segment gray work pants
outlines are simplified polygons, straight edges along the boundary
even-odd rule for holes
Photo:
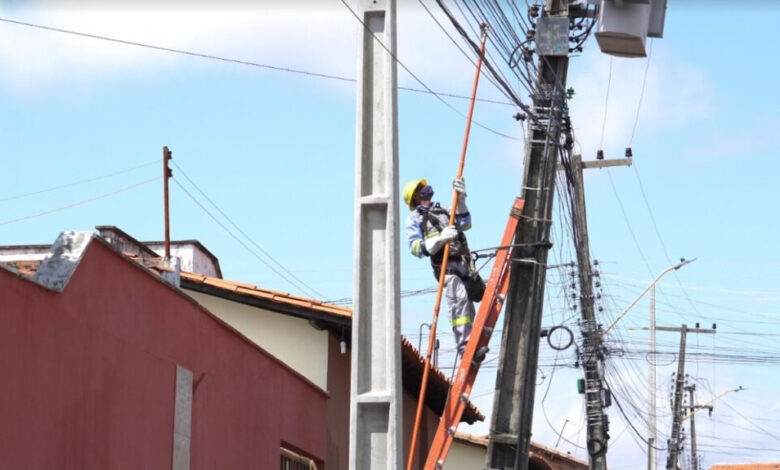
[[[475,317],[475,311],[473,303],[469,300],[465,284],[461,278],[456,275],[449,274],[445,276],[445,284],[444,295],[447,301],[449,308],[449,316],[459,354],[462,353],[468,341],[472,329],[472,325]]]

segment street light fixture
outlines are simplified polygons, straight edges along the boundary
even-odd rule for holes
[[[655,359],[655,330],[656,326],[655,315],[655,286],[663,276],[672,271],[678,270],[682,267],[693,262],[697,259],[688,260],[682,258],[679,263],[671,266],[660,273],[631,303],[601,334],[602,338],[631,310],[648,291],[651,291],[650,308],[650,354],[653,359],[650,363],[648,374],[648,388],[650,407],[650,419],[648,423],[648,470],[655,470],[656,466],[656,395],[656,373],[654,361]]]
[[[687,260],[682,258],[680,263],[669,267],[659,274],[630,304],[601,334],[602,339],[617,323],[617,322],[625,316],[647,292],[651,290],[664,275],[672,271],[677,270],[686,265],[691,263],[697,259]]]

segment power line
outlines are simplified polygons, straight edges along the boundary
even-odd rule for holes
[[[512,89],[502,77],[500,73],[493,66],[487,57],[483,57],[483,61],[486,67],[512,100],[518,106],[526,113],[528,117],[535,121],[538,119],[528,105],[524,104],[516,95]],[[443,10],[452,24],[461,36],[478,55],[480,47],[476,44],[457,20],[448,8],[444,5],[442,0],[436,0],[441,9]]]
[[[610,55],[609,64],[609,68],[605,99],[604,108],[604,112],[602,124],[600,141],[599,150],[603,149],[603,145],[608,112],[608,107],[611,85],[612,72],[613,64],[613,59]]]
[[[178,164],[173,161],[172,162],[174,166],[184,177],[230,224],[254,246],[263,254],[287,274],[298,282],[298,288],[302,286],[311,293],[317,294],[315,295],[321,299],[326,297],[325,296],[307,284],[291,272],[260,246],[235,223],[225,212],[220,209],[212,199],[208,197],[205,193],[186,173]]]
[[[436,92],[429,87],[415,74],[378,38],[349,5],[345,0],[341,0],[341,2],[372,37],[390,56],[396,63],[400,66],[428,92],[434,96],[448,108],[465,119],[465,114],[458,110],[445,100]],[[484,125],[475,120],[472,120],[473,124],[499,136],[512,140],[520,141],[521,139],[499,132]]]
[[[111,177],[126,173],[138,169],[149,166],[159,162],[155,160],[122,170],[107,174],[60,185],[47,188],[22,194],[0,198],[0,202],[15,200],[27,197],[70,187]]]
[[[637,166],[633,165],[634,171],[643,200],[647,209],[656,234],[662,248],[667,261],[672,264],[666,245],[661,234],[652,209],[642,183]],[[651,38],[650,47],[646,64],[635,119],[628,147],[630,148],[634,138],[637,127],[646,86],[648,72],[652,55],[652,49],[653,43]],[[698,310],[683,287],[679,278],[675,271],[674,276],[681,288],[688,302],[693,308],[695,313],[699,314]],[[610,80],[611,82],[612,62],[612,58],[610,58]],[[607,87],[607,100],[609,93],[609,81]],[[603,142],[604,129],[602,126],[602,144]],[[605,105],[605,123],[606,121],[606,103]]]
[[[281,272],[275,268],[261,257],[248,245],[237,236],[215,216],[182,185],[175,177],[173,180],[181,190],[215,222],[235,240],[240,244],[253,256],[259,261],[291,285],[301,289],[301,287],[291,280]],[[306,295],[313,296],[310,293]]]
[[[21,221],[39,217],[57,212],[74,207],[82,205],[102,199],[121,193],[152,182],[160,179],[163,177],[159,176],[146,180],[106,193],[93,197],[42,212],[26,216],[10,219],[0,222],[0,226],[6,225]]]
[[[641,88],[640,97],[638,102],[636,115],[628,147],[631,147],[634,138],[638,123],[642,104],[646,87],[647,77],[652,55],[653,47],[653,40],[651,37],[649,50]]]
[[[457,42],[436,17],[423,0],[417,0],[431,18],[452,43],[471,64],[476,68],[476,64],[474,61],[469,55]],[[505,93],[503,89],[495,81],[492,76],[483,71],[482,70],[482,75],[494,85],[500,92]],[[503,104],[514,106],[512,103],[506,102],[500,102]]]
[[[1,17],[0,21],[17,25],[93,39],[156,50],[165,52],[242,65],[278,71],[346,82],[355,83],[356,79],[337,75],[267,64],[186,50],[127,40],[90,33],[49,26]],[[469,96],[440,92],[434,92],[429,89],[422,89],[398,86],[398,89],[406,91],[444,96],[451,98],[469,100]],[[476,99],[482,102],[510,106],[514,106],[514,103],[482,98]]]

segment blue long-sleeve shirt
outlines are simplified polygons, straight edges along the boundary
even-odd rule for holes
[[[426,224],[426,233],[423,233],[423,215],[427,210],[431,216],[437,218],[441,227],[446,227],[449,223],[449,211],[437,203],[428,208],[423,206],[419,206],[408,215],[405,228],[409,249],[411,254],[419,258],[430,255],[425,248],[424,244],[424,240],[431,237],[439,235],[439,232],[433,224]],[[465,231],[471,228],[471,216],[469,212],[455,215],[455,226],[461,231]],[[451,242],[453,252],[457,252],[459,247],[460,242],[456,239]]]

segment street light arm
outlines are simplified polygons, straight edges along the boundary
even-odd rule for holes
[[[711,404],[719,399],[725,395],[729,393],[742,391],[747,390],[740,385],[738,388],[726,390],[717,396],[712,399],[704,405],[697,406],[693,410],[688,412],[681,420],[681,423],[692,416],[695,413],[696,409],[708,409],[712,410]]]
[[[697,259],[696,258],[689,260],[681,259],[680,263],[669,267],[659,274],[630,304],[601,334],[602,338],[616,325],[618,321],[624,317],[653,286],[666,274],[674,270],[677,270],[686,265],[691,263]]]

